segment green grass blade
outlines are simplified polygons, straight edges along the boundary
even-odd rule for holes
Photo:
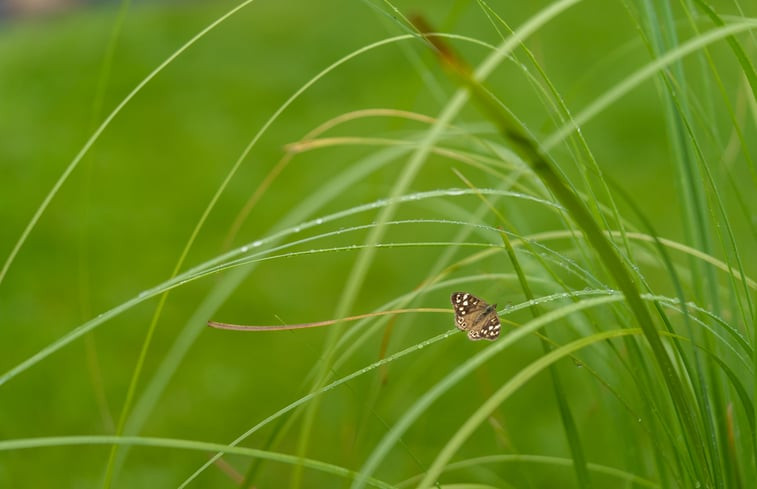
[[[572,466],[574,462],[571,458],[524,454],[503,454],[478,457],[448,464],[442,468],[444,472],[481,466],[487,464],[519,463],[532,464],[541,464],[549,466]],[[652,481],[641,477],[635,474],[613,467],[588,462],[587,466],[589,470],[598,474],[609,475],[627,483],[654,489],[659,489],[661,485]],[[401,489],[420,480],[423,476],[422,474],[396,484],[397,489]]]
[[[302,465],[307,468],[336,476],[348,480],[354,480],[358,474],[343,467],[312,459],[305,459],[287,454],[266,451],[243,447],[230,447],[223,444],[179,439],[148,437],[91,436],[44,437],[27,439],[5,440],[0,441],[0,452],[44,448],[58,448],[68,446],[106,445],[135,446],[206,452],[224,451],[234,454],[254,458],[261,458],[293,466]],[[365,481],[371,486],[386,489],[392,489],[392,485],[374,478]]]

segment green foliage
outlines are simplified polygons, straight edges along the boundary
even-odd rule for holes
[[[241,2],[226,10],[215,3],[78,10],[48,18],[7,21],[0,33],[0,169],[0,319],[0,487],[345,487],[748,487],[757,478],[755,417],[757,212],[755,38],[757,10],[738,3],[565,0],[536,4],[480,1],[448,5],[404,2]],[[463,289],[499,305],[503,333],[496,342],[471,342],[454,328],[448,294]],[[210,330],[207,320],[272,327],[264,331]]]

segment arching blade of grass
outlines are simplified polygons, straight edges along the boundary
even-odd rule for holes
[[[153,447],[205,452],[225,451],[230,453],[248,457],[261,458],[289,465],[302,465],[307,468],[349,480],[357,477],[356,473],[343,467],[312,459],[304,459],[292,455],[272,452],[243,447],[232,447],[222,444],[189,440],[151,437],[84,436],[69,436],[67,437],[46,437],[0,441],[0,452],[52,447],[57,448],[68,446],[108,445]],[[386,489],[390,489],[394,486],[372,477],[368,482],[371,486]]]
[[[541,464],[549,466],[560,466],[564,467],[573,466],[574,460],[567,458],[539,455],[517,454],[504,454],[478,457],[448,464],[442,468],[444,472],[468,468],[478,467],[482,465],[491,464],[514,463]],[[587,468],[593,472],[611,476],[626,482],[653,489],[659,489],[661,486],[653,481],[641,477],[623,470],[593,463],[588,463]],[[396,484],[396,489],[401,489],[422,479],[422,474]]]

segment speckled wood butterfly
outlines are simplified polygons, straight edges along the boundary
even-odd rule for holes
[[[469,339],[473,341],[484,339],[493,341],[498,338],[500,331],[500,321],[496,309],[496,304],[490,305],[477,297],[465,292],[456,292],[452,294],[450,299],[455,311],[455,323],[458,328],[468,332]]]

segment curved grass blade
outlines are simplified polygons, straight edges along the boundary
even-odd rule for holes
[[[304,459],[288,454],[266,451],[243,447],[231,447],[223,444],[180,439],[149,437],[86,436],[77,436],[48,437],[0,441],[0,452],[39,448],[73,446],[101,445],[140,446],[158,448],[169,448],[194,451],[207,452],[225,451],[230,453],[253,458],[261,458],[294,466],[299,464],[310,469],[340,477],[349,480],[358,477],[355,472],[343,467],[312,459]],[[392,485],[372,477],[368,482],[371,486],[386,489],[392,489]]]

